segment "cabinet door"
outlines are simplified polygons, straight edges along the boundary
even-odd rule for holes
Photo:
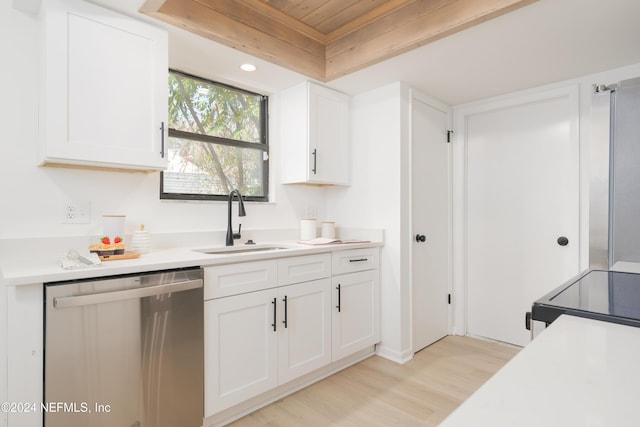
[[[330,292],[331,280],[327,278],[306,283],[287,286],[279,289],[278,299],[282,308],[279,312],[280,319],[279,330],[279,383],[282,384],[321,367],[331,362],[331,296]]]
[[[165,138],[168,106],[168,52],[166,31],[134,19],[84,1],[74,0],[47,0],[41,13],[41,27],[43,31],[43,60],[41,64],[42,82],[40,164],[54,163],[141,169],[163,169],[166,165],[163,146]]]
[[[309,167],[308,174],[310,182],[329,184],[341,184],[345,185],[349,183],[349,98],[345,95],[319,85],[310,83],[308,88],[309,104],[309,157],[308,161]]]
[[[379,318],[379,282],[377,269],[343,275],[333,277],[332,282],[333,305],[332,326],[332,352],[334,361],[375,344],[379,342],[380,329]]]
[[[349,185],[349,157],[350,153],[349,134],[349,96],[311,82],[306,82],[281,92],[281,107],[282,164],[281,177],[283,183],[303,183]]]
[[[301,84],[284,90],[280,93],[281,105],[280,117],[281,129],[281,181],[286,184],[293,183],[304,183],[308,181],[309,171],[309,137],[308,133],[309,123],[307,89],[306,84]]]
[[[212,300],[205,302],[205,416],[209,416],[271,389],[277,385],[277,330],[281,328],[276,322],[277,290],[267,290]]]

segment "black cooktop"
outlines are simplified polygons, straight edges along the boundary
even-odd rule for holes
[[[562,314],[566,314],[640,327],[640,274],[595,270],[590,270],[576,277],[534,302],[531,316],[533,320],[543,321],[549,324]]]

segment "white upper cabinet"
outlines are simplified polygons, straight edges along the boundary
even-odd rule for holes
[[[350,150],[349,145],[349,96],[311,82],[306,82],[281,92],[281,96],[282,176],[282,183],[298,183],[334,185],[349,185],[350,174],[349,169]]]
[[[40,139],[39,164],[63,164],[145,170],[165,169],[167,162],[164,152],[167,136],[168,98],[168,38],[165,30],[84,1],[76,0],[44,0],[40,14],[41,26]]]

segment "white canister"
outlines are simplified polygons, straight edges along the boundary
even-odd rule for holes
[[[317,228],[315,219],[301,219],[300,222],[300,240],[305,241],[312,240],[317,237]]]
[[[125,234],[125,225],[126,215],[103,215],[103,236],[109,237],[110,241],[115,244],[115,238],[118,237],[122,240],[124,240]]]
[[[322,222],[321,225],[321,237],[325,238],[334,239],[335,239],[336,236],[335,231],[335,222]]]
[[[144,230],[144,225],[141,225],[140,229],[135,231],[132,237],[131,244],[131,248],[133,252],[137,252],[143,254],[148,253],[150,248],[151,239],[148,231]]]

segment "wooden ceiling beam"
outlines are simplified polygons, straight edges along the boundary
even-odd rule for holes
[[[381,19],[401,8],[407,6],[408,3],[411,3],[415,0],[390,0],[382,2],[381,5],[366,13],[361,15],[337,29],[327,34],[326,44],[328,45],[345,36],[363,27]]]
[[[151,9],[146,5],[140,10],[149,15],[191,32],[308,76],[323,81],[325,76],[325,48],[324,44],[271,20],[265,20],[261,25],[261,29],[254,28],[255,22],[250,26],[245,22],[255,18],[249,14],[241,21],[227,16],[221,11],[232,4],[238,4],[232,0],[215,0],[217,11],[199,0],[167,0],[155,10]]]
[[[341,26],[350,19],[345,19],[342,14],[356,3],[364,3],[360,0],[329,0],[304,16],[300,20],[315,28],[319,28],[320,24],[324,23],[324,26]],[[366,0],[365,4],[369,3],[370,0]],[[330,31],[322,31],[326,33]]]
[[[305,50],[314,55],[321,56],[325,54],[325,43],[324,36],[318,33],[319,41],[303,32],[305,25],[299,22],[294,27],[291,22],[280,19],[275,19],[273,14],[266,15],[238,0],[188,0],[206,7],[220,15],[225,17],[225,22],[236,22],[238,28],[246,28],[294,46],[298,49]],[[205,22],[210,31],[216,31],[215,26],[220,24],[220,20]],[[226,37],[227,28],[218,30],[221,37]],[[182,2],[185,0],[171,0],[175,2]],[[254,41],[260,44],[260,39]],[[278,18],[285,18],[280,14]]]
[[[531,3],[537,0],[485,0],[481,2],[477,0],[439,0],[435,1],[419,0],[384,17],[338,39],[327,45],[326,58],[326,80],[329,81],[419,47]]]
[[[327,43],[327,57],[335,56],[341,52],[350,49],[354,45],[377,38],[383,35],[397,30],[419,19],[430,13],[451,3],[453,0],[415,0],[401,5],[388,11],[388,13],[380,14],[375,18],[353,30],[338,37]],[[419,35],[411,36],[412,39]],[[404,43],[405,39],[400,42]]]
[[[236,0],[236,3],[241,3],[253,9],[263,16],[267,16],[279,23],[304,35],[316,41],[326,45],[327,44],[326,35],[322,32],[304,23],[297,19],[270,6],[264,0]]]
[[[289,0],[147,0],[141,12],[212,40],[324,82],[332,80],[434,41],[529,4],[538,0],[396,0],[343,3],[330,0],[315,1]],[[300,15],[307,9],[315,28],[289,14],[294,12]],[[338,28],[326,34],[318,29],[335,28],[337,22],[342,22]],[[349,7],[354,18],[344,24]],[[336,14],[334,23],[330,23],[328,18],[332,13]]]

